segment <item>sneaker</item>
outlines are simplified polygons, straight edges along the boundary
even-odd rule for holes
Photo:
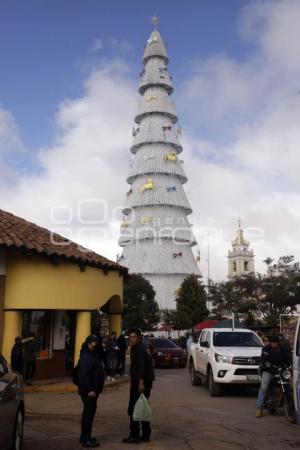
[[[150,437],[143,437],[143,436],[140,438],[141,442],[146,442],[144,443],[150,442]]]
[[[260,418],[263,417],[263,410],[261,409],[257,409],[256,412],[256,418]]]
[[[135,443],[137,444],[141,442],[140,438],[136,437],[130,437],[130,436],[127,438],[122,439],[122,442],[125,443]]]
[[[111,377],[111,381],[113,382],[116,381],[114,377]]]
[[[111,381],[111,377],[109,376],[107,376],[106,380],[109,381]]]

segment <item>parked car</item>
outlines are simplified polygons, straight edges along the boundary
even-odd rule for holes
[[[203,330],[197,343],[192,344],[188,356],[190,373],[192,385],[198,385],[206,379],[211,396],[217,396],[221,394],[223,385],[236,383],[251,384],[259,384],[258,370],[261,359],[261,352],[263,344],[259,338],[253,331],[247,329],[213,328]]]
[[[25,413],[24,400],[22,390],[22,381],[20,375],[13,372],[2,355],[0,353],[0,450],[22,450],[24,417]]]
[[[187,364],[187,354],[181,347],[177,346],[174,342],[169,339],[163,338],[153,338],[145,337],[144,342],[152,356],[154,368],[177,366],[181,368],[185,368]]]
[[[300,424],[300,316],[298,320],[293,349],[293,378],[294,398],[295,404],[296,420],[299,426]]]

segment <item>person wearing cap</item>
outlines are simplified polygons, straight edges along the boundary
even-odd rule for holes
[[[266,392],[273,377],[273,366],[282,367],[291,365],[292,359],[291,352],[287,350],[287,348],[281,346],[279,336],[271,336],[269,339],[269,344],[262,348],[261,365],[260,369],[261,371],[261,384],[258,395],[257,400],[257,404],[256,417],[259,418],[263,416],[263,409],[265,401]]]
[[[77,368],[78,392],[83,402],[83,411],[81,421],[81,432],[80,441],[83,447],[99,447],[99,441],[95,438],[92,437],[92,428],[97,406],[97,402],[99,395],[103,390],[105,376],[103,364],[99,358],[95,350],[99,344],[98,338],[93,335],[89,335],[86,339],[82,346],[79,360]]]

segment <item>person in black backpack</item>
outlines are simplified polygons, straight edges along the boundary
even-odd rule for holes
[[[81,432],[80,441],[83,447],[99,447],[99,443],[97,439],[93,438],[91,434],[94,419],[97,407],[97,402],[99,395],[103,390],[105,376],[103,364],[99,358],[95,350],[99,344],[98,337],[91,335],[86,338],[85,342],[82,346],[79,361],[77,366],[75,369],[76,374],[74,377],[78,386],[78,392],[81,397],[84,406],[81,421]]]
[[[136,328],[131,330],[129,333],[129,343],[131,347],[131,351],[130,358],[131,356],[130,376],[131,380],[129,406],[128,407],[128,414],[130,417],[130,433],[129,437],[122,440],[123,443],[131,443],[150,442],[151,430],[150,422],[142,422],[142,434],[140,437],[140,423],[133,420],[133,414],[135,405],[142,392],[148,400],[155,378],[152,359],[145,346],[142,341],[142,337],[141,330]]]

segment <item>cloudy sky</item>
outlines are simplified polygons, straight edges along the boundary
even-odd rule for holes
[[[225,278],[227,271],[226,254],[240,218],[256,255],[256,270],[264,271],[264,257],[293,254],[300,259],[300,165],[299,160],[300,138],[300,0],[267,1],[221,0],[156,1],[125,0],[54,0],[12,0],[0,3],[0,207],[64,235],[114,260],[120,249],[117,244],[120,221],[120,208],[127,192],[126,176],[129,168],[131,132],[138,99],[137,88],[144,43],[152,30],[148,19],[155,13],[160,16],[160,30],[167,43],[171,61],[169,66],[175,88],[174,99],[183,133],[184,169],[190,181],[184,187],[194,211],[191,217],[202,257],[201,268],[203,275],[207,276],[207,242],[209,238],[211,276],[215,279]]]

